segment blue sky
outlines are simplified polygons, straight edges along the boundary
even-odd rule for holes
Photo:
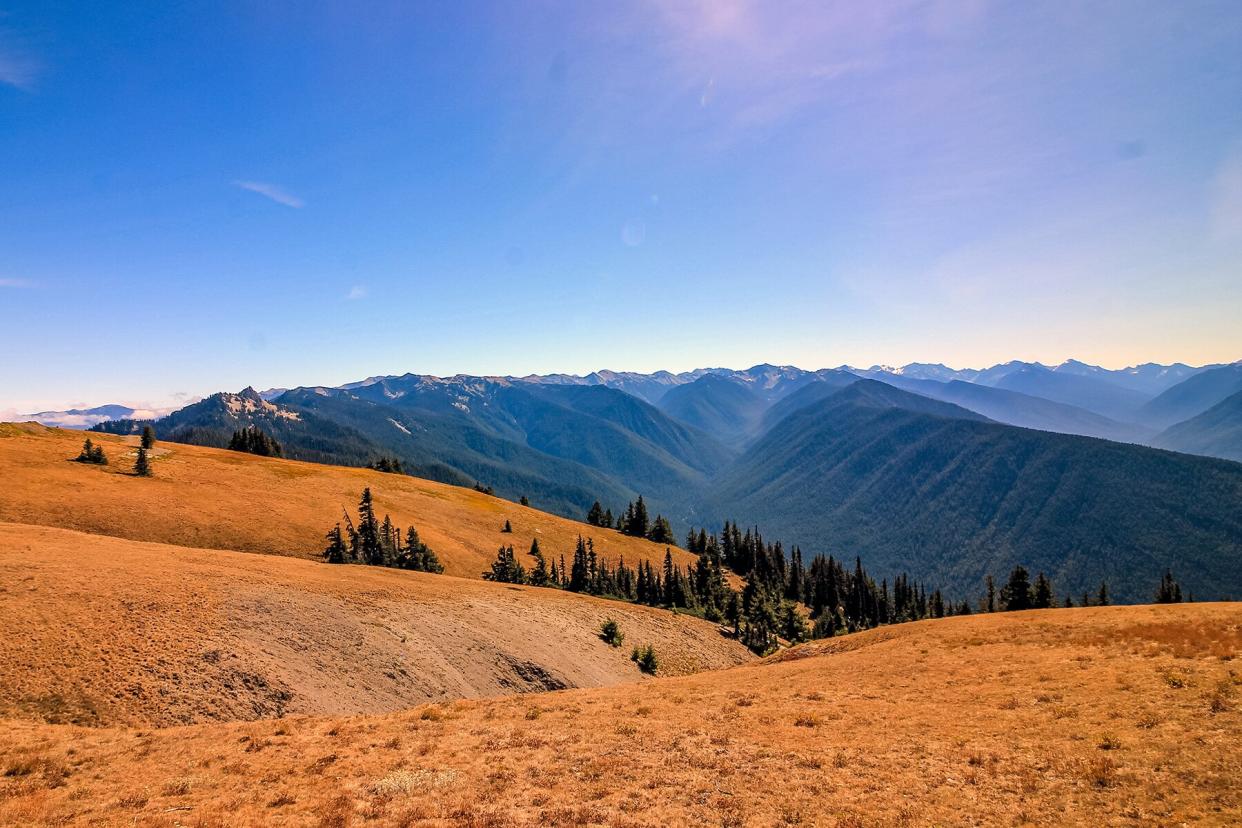
[[[1152,360],[1205,363],[1242,357],[1242,4],[1230,2],[945,2],[393,3],[0,3],[0,409],[21,411],[112,401],[157,404],[225,389],[345,382],[375,373],[512,373],[792,363],[808,368],[921,360],[975,367],[1017,357],[1055,363],[1070,356],[1114,367]]]

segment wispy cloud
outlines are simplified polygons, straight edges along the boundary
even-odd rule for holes
[[[349,300],[357,300],[367,297],[368,293],[368,289],[362,285],[353,285],[345,297]]]
[[[28,280],[12,278],[0,278],[0,288],[26,288],[33,287],[33,283]]]
[[[238,188],[259,194],[279,204],[292,208],[302,208],[305,203],[302,199],[289,193],[277,185],[258,181],[238,180],[233,182]]]
[[[17,34],[11,29],[0,25],[0,84],[8,85],[26,91],[33,91],[36,79],[41,67],[39,63],[21,43]]]

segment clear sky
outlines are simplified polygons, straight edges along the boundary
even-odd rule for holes
[[[1242,359],[1242,2],[1218,2],[800,2],[478,3],[125,3],[0,0],[0,407],[23,411],[81,403],[153,403],[226,389],[346,382],[376,373],[512,373],[792,363],[806,367],[923,361],[975,367],[1015,358],[1059,362],[1069,356],[1114,367],[1146,361],[1215,362]]]

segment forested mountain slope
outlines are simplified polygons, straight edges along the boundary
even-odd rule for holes
[[[1242,392],[1240,390],[1201,414],[1171,426],[1152,440],[1153,445],[1176,451],[1242,461]]]
[[[1125,600],[1148,600],[1154,574],[1171,566],[1190,590],[1203,599],[1242,594],[1242,465],[1101,440],[1017,428],[988,422],[963,410],[865,379],[786,418],[757,442],[717,480],[705,498],[704,515],[709,522],[735,514],[786,541],[847,557],[860,554],[876,572],[903,570],[965,594],[979,594],[984,576],[1001,572],[1019,562],[1046,572],[1063,588],[1079,594],[1106,579],[1116,595]]]
[[[1158,428],[1165,428],[1203,413],[1228,397],[1242,390],[1242,363],[1235,363],[1203,371],[1170,388],[1145,405],[1140,412],[1143,421]]]

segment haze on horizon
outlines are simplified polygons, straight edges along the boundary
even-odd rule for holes
[[[4,5],[0,29],[0,410],[23,411],[112,402],[157,404],[246,385],[335,384],[383,373],[514,374],[791,364],[807,368],[921,361],[976,368],[1017,358],[1056,365],[1069,357],[1115,369],[1144,362],[1229,363],[1242,357],[1242,6],[1229,2],[1064,4],[895,0],[873,5],[706,1],[585,5],[577,4],[392,4],[142,9],[24,1]]]

